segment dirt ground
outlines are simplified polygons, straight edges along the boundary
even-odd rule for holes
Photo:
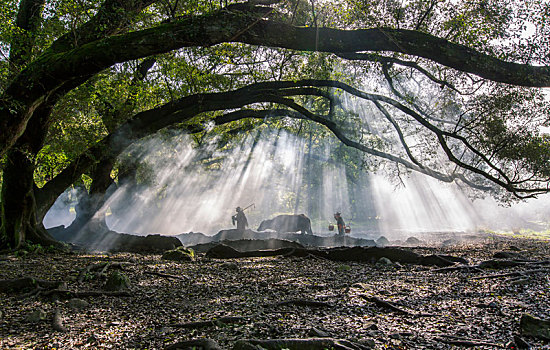
[[[521,335],[519,324],[521,315],[527,313],[542,319],[550,319],[550,267],[546,265],[525,265],[500,269],[464,269],[439,273],[436,268],[414,265],[390,266],[362,263],[343,263],[314,258],[295,258],[281,257],[216,260],[199,255],[194,262],[175,262],[162,260],[160,255],[118,254],[67,254],[38,252],[20,257],[12,254],[0,256],[0,279],[12,279],[25,276],[54,281],[65,281],[69,291],[102,290],[106,278],[96,273],[80,274],[86,267],[101,262],[124,262],[122,272],[129,277],[131,284],[129,296],[93,296],[81,298],[86,304],[39,294],[20,292],[0,293],[0,349],[160,349],[182,340],[209,338],[215,340],[223,349],[229,349],[240,339],[304,338],[326,336],[353,341],[375,349],[459,349],[466,345],[478,349],[504,348],[517,334],[537,349],[550,348],[543,340]],[[408,248],[419,254],[448,254],[466,258],[472,266],[492,258],[495,252],[512,251],[534,261],[549,260],[549,241],[492,236],[485,239],[446,246]],[[56,309],[67,332],[55,331],[51,325]],[[389,309],[372,301],[374,297],[391,303],[407,313]],[[196,324],[188,323],[230,317],[240,317],[224,323]],[[532,270],[521,277],[490,275]],[[32,312],[44,311],[41,320],[30,320]]]

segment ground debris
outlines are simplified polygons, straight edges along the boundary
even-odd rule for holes
[[[214,319],[202,321],[189,322],[172,324],[171,323],[170,327],[175,328],[183,328],[188,329],[208,327],[217,326],[222,326],[228,324],[237,323],[241,323],[247,320],[247,317],[231,316],[227,316]]]
[[[193,348],[232,350],[240,340],[301,340],[324,338],[347,341],[357,347],[372,349],[435,349],[448,350],[469,346],[476,349],[489,350],[513,343],[520,349],[520,338],[534,349],[543,349],[549,341],[521,330],[519,321],[523,313],[533,315],[542,320],[550,319],[546,298],[550,289],[549,268],[543,264],[550,254],[550,246],[545,242],[523,239],[494,238],[488,243],[484,241],[448,246],[406,248],[394,251],[412,252],[407,257],[437,255],[454,264],[447,267],[470,266],[445,273],[434,273],[438,268],[406,263],[396,268],[378,268],[372,261],[338,261],[325,258],[311,259],[311,254],[217,259],[206,258],[203,253],[197,253],[195,262],[181,263],[161,259],[161,254],[46,254],[6,259],[0,262],[0,281],[17,281],[15,290],[0,283],[0,348],[4,349],[138,349]],[[481,262],[493,259],[495,252],[511,251],[517,246],[527,263],[502,270],[472,270]],[[132,283],[130,291],[110,292],[102,289],[106,281],[98,275],[108,264],[107,275],[120,263]],[[327,303],[333,307],[303,307],[287,302],[297,300]],[[54,330],[52,321],[56,308],[67,333]],[[26,322],[26,316],[39,309],[44,312],[37,322]],[[94,266],[88,277],[78,282],[79,273],[88,266]],[[508,278],[528,279],[528,285],[514,284]],[[451,260],[445,256],[458,256],[468,260],[467,264]],[[290,246],[286,253],[305,252],[304,248]],[[81,297],[86,303],[64,301]],[[378,298],[379,302],[366,299],[360,295]],[[453,335],[461,339],[446,338],[440,334]],[[360,258],[362,248],[353,250]],[[385,307],[385,302],[401,311]],[[345,250],[338,250],[338,254],[345,257]],[[353,349],[347,342],[341,345]]]

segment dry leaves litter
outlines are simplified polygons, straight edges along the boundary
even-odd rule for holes
[[[420,248],[408,248],[416,253],[459,256],[468,260],[467,266],[459,264],[453,269],[401,264],[342,263],[313,257],[267,257],[218,260],[199,255],[195,262],[175,262],[161,259],[160,255],[116,254],[29,254],[24,257],[0,256],[0,279],[5,280],[25,277],[62,282],[52,290],[39,285],[0,293],[0,349],[162,349],[184,340],[211,339],[223,349],[231,349],[240,339],[320,339],[326,337],[342,340],[342,344],[378,349],[453,349],[465,347],[480,349],[508,348],[514,344],[520,347],[526,342],[534,348],[550,348],[547,340],[521,333],[520,319],[524,313],[542,319],[550,319],[550,273],[548,241],[494,237],[444,247],[440,245]],[[493,256],[500,251],[521,254],[522,264],[479,268],[482,261],[502,260]],[[113,272],[129,277],[129,284],[117,292],[103,289]]]

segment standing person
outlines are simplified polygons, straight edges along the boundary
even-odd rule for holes
[[[342,235],[343,237],[345,230],[345,223],[342,217],[340,212],[336,212],[334,215],[335,220],[336,219],[338,230],[338,235]]]
[[[232,218],[233,225],[237,224],[237,230],[241,230],[244,231],[248,225],[247,219],[244,213],[244,211],[241,207],[237,207],[236,210],[237,214],[233,215]]]

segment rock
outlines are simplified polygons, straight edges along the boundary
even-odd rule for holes
[[[378,339],[384,339],[385,337],[385,333],[379,330],[369,330],[367,333],[370,337]]]
[[[550,340],[550,320],[543,320],[532,316],[528,314],[522,314],[520,322],[520,326],[521,332],[524,336],[531,336],[543,339]]]
[[[376,263],[376,265],[381,266],[393,266],[393,264],[391,260],[385,257],[381,257]]]
[[[39,308],[38,308],[26,316],[26,321],[31,322],[39,322],[46,319],[46,312],[43,310]]]
[[[340,265],[338,265],[337,270],[340,271],[349,271],[351,270],[351,266],[344,264]]]
[[[195,254],[193,250],[194,249],[186,248],[182,246],[172,250],[167,251],[162,255],[162,259],[174,261],[194,261],[195,259]]]
[[[238,265],[236,263],[230,262],[226,262],[222,264],[221,267],[230,270],[236,270],[238,269]]]
[[[369,348],[375,348],[376,344],[374,340],[369,338],[363,338],[358,341],[358,343]]]
[[[85,308],[89,306],[89,304],[87,301],[77,298],[73,298],[68,301],[68,306],[72,309],[81,309]]]
[[[411,246],[419,246],[425,243],[419,239],[415,237],[408,237],[405,242],[406,245]]]
[[[374,322],[370,322],[364,325],[365,330],[366,329],[371,330],[378,330],[378,326]]]
[[[54,330],[61,332],[67,332],[67,328],[63,325],[63,320],[60,313],[59,309],[55,309],[52,324]]]
[[[389,334],[388,337],[394,339],[398,340],[402,340],[402,337],[400,333],[391,333],[393,334]]]
[[[456,245],[460,242],[458,240],[454,239],[448,239],[444,241],[441,244],[442,247],[446,247],[454,245]]]
[[[130,282],[129,278],[124,274],[118,271],[113,271],[109,276],[105,284],[104,289],[108,291],[121,291],[129,289],[131,285]]]
[[[314,327],[309,330],[309,335],[313,337],[330,337],[330,333],[329,335],[326,331]]]
[[[386,237],[382,236],[375,241],[375,242],[377,246],[383,246],[381,247],[387,246],[391,243],[390,242]]]

